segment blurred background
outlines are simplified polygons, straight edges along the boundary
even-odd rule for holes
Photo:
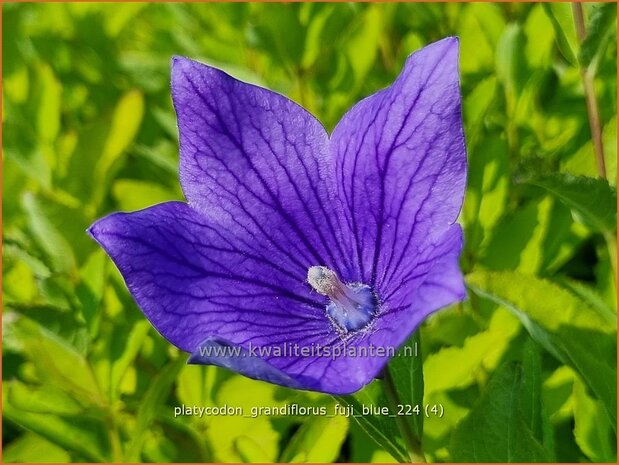
[[[392,83],[409,52],[449,35],[460,36],[463,110],[470,165],[466,202],[460,219],[467,233],[462,263],[471,291],[468,301],[433,315],[420,330],[426,403],[444,406],[444,416],[425,419],[423,446],[429,461],[506,460],[499,437],[496,451],[483,442],[517,414],[519,438],[533,438],[546,455],[520,456],[520,460],[616,461],[616,419],[610,414],[616,390],[616,54],[616,4],[584,4],[588,40],[579,45],[571,4],[142,4],[2,4],[3,384],[3,462],[133,461],[191,462],[340,461],[393,461],[398,444],[368,439],[371,426],[341,417],[297,416],[225,417],[173,417],[175,405],[281,406],[292,403],[333,408],[335,400],[329,396],[288,390],[238,376],[220,368],[185,366],[186,354],[179,353],[152,329],[133,302],[116,268],[84,231],[93,220],[115,210],[129,211],[182,197],[178,182],[177,134],[169,87],[170,56],[184,55],[219,67],[236,77],[281,92],[309,109],[331,130],[344,112],[360,99]],[[599,178],[582,80],[581,70],[595,83],[608,181]],[[511,380],[517,384],[517,398],[504,391]],[[480,445],[481,455],[468,452],[466,445]]]

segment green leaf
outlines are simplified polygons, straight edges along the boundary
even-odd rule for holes
[[[6,245],[6,241],[3,250],[3,285],[4,297],[3,301],[5,306],[13,301],[18,302],[29,302],[34,300],[38,294],[36,278],[38,274],[49,275],[49,271],[45,265],[18,247]]]
[[[555,33],[555,38],[560,51],[566,60],[572,65],[577,65],[577,60],[576,56],[577,42],[572,16],[571,7],[570,3],[544,3],[543,7],[551,22]]]
[[[544,11],[542,4],[533,4],[530,11],[527,16],[524,25],[524,31],[527,38],[526,45],[525,55],[529,64],[533,68],[546,68],[551,67],[553,62],[552,55],[555,38],[552,23]]]
[[[615,2],[593,6],[593,11],[587,25],[587,35],[581,45],[578,58],[581,66],[586,67],[590,65],[596,56],[602,55],[614,30],[616,22],[617,6]]]
[[[542,361],[540,352],[537,345],[532,339],[528,339],[524,346],[523,353],[523,378],[521,400],[520,405],[524,420],[532,434],[543,445],[547,452],[550,459],[555,461],[554,454],[554,437],[553,426],[551,422],[542,398],[542,387],[543,383],[542,374]]]
[[[373,5],[368,8],[363,16],[361,25],[347,42],[345,54],[346,52],[347,57],[354,74],[355,84],[358,88],[364,83],[366,75],[370,70],[375,60],[377,54],[384,21],[383,17],[384,5]],[[358,52],[363,49],[363,53]]]
[[[21,342],[23,351],[34,365],[41,382],[60,388],[77,396],[84,403],[103,404],[103,400],[90,365],[83,355],[65,341],[28,318],[19,317],[11,325]]]
[[[109,184],[122,164],[124,157],[138,135],[144,113],[144,97],[142,91],[134,89],[126,92],[117,100],[113,97],[106,97],[116,103],[107,106],[105,111],[101,111],[89,124],[80,126],[76,135],[77,139],[76,146],[67,162],[66,173],[59,182],[65,192],[81,201],[81,212],[90,218],[94,215],[108,191]],[[82,234],[87,224],[82,229]]]
[[[133,141],[140,126],[144,111],[144,99],[143,94],[139,91],[134,89],[123,95],[117,104],[112,116],[110,130],[105,143],[97,168],[99,174],[105,174],[106,171],[122,153]]]
[[[113,194],[118,203],[120,209],[124,211],[134,211],[142,209],[158,203],[174,200],[180,200],[180,196],[170,190],[159,184],[143,181],[124,179],[120,179],[115,181],[112,187]]]
[[[214,451],[214,460],[218,462],[240,462],[244,455],[253,461],[272,462],[277,460],[281,438],[281,433],[275,427],[269,414],[259,414],[259,408],[281,407],[289,403],[291,391],[282,389],[270,384],[238,376],[231,376],[217,390],[215,405],[226,405],[241,408],[246,415],[252,415],[252,410],[255,414],[255,418],[249,418],[237,415],[217,415],[206,417],[201,420],[208,422],[208,428],[206,434],[209,443],[215,445]],[[292,418],[281,417],[277,419],[284,423]]]
[[[141,452],[146,436],[151,425],[155,419],[171,391],[173,383],[181,368],[186,364],[186,360],[184,356],[179,356],[178,358],[168,363],[157,375],[148,388],[139,405],[136,417],[136,424],[135,429],[132,434],[132,438],[127,448],[125,459],[131,462],[139,461]]]
[[[38,198],[31,193],[26,193],[22,200],[22,206],[26,213],[30,231],[36,242],[43,252],[45,256],[45,262],[53,271],[69,273],[75,270],[76,262],[73,250],[71,246],[65,237],[51,222],[47,213],[43,208]]]
[[[363,406],[373,406],[379,408],[388,408],[392,415],[398,413],[393,411],[384,393],[381,379],[367,386],[362,390],[350,396],[336,396],[337,400],[344,405],[352,406],[356,415],[354,418],[362,429],[397,460],[401,462],[410,460],[406,449],[395,417],[382,415],[361,415]],[[417,330],[389,363],[388,367],[401,405],[423,408],[424,392],[424,381],[423,362],[420,352],[420,336]],[[421,439],[423,435],[423,413],[419,414],[404,415],[404,418],[409,424],[415,437]]]
[[[98,205],[102,201],[109,182],[112,177],[112,169],[116,162],[133,142],[141,125],[144,112],[144,97],[141,91],[134,89],[123,95],[117,104],[111,119],[109,129],[102,153],[96,164],[94,171],[96,182],[93,193],[93,204]]]
[[[573,386],[573,395],[574,401],[573,405],[574,417],[574,436],[579,447],[592,462],[607,462],[616,463],[616,449],[613,429],[605,412],[603,407],[600,402],[592,398],[587,394],[586,387],[580,380],[575,379]]]
[[[595,160],[595,151],[592,139],[587,131],[585,138],[569,149],[569,153],[561,159],[560,164],[559,171],[569,173],[575,175],[580,175],[594,178],[598,176]],[[602,135],[602,141],[607,171],[607,178],[610,185],[616,189],[617,171],[617,118],[614,116],[603,122]],[[589,124],[584,119],[584,113],[581,125]]]
[[[335,396],[336,400],[345,406],[351,406],[355,414],[354,418],[362,429],[379,445],[392,455],[398,461],[404,463],[410,460],[395,419],[395,418],[383,415],[362,415],[363,406],[372,406],[380,408],[387,407],[389,405],[382,388],[382,384],[380,380],[376,380],[354,395],[344,396]]]
[[[399,463],[396,459],[378,445],[376,442],[369,439],[367,433],[360,427],[356,421],[350,421],[349,428],[348,445],[350,449],[350,455],[348,455],[347,460],[350,463]]]
[[[281,455],[280,462],[295,462],[328,463],[334,462],[338,458],[341,447],[348,433],[348,422],[347,418],[341,415],[336,415],[332,417],[322,416],[315,416],[305,421],[301,427],[294,435]]]
[[[116,394],[112,384],[112,367],[117,359],[122,356],[126,342],[129,337],[131,327],[128,325],[114,325],[104,320],[97,334],[97,344],[93,347],[89,356],[95,376],[105,397],[110,401],[115,398]]]
[[[617,323],[617,315],[616,310],[612,308],[596,290],[579,281],[567,279],[562,279],[558,282],[564,287],[588,304],[592,309],[596,310],[601,317],[605,319],[607,323],[613,327],[616,327]]]
[[[120,5],[113,11],[108,9],[102,10],[104,14],[104,24],[107,35],[114,38],[122,31],[124,27],[132,21],[138,13],[143,10],[146,5],[138,3],[129,3]]]
[[[30,463],[41,462],[43,456],[48,462],[59,463],[71,462],[71,458],[68,452],[62,448],[34,433],[28,432],[3,447],[3,463]]]
[[[495,3],[480,3],[470,3],[463,12],[460,22],[461,26],[459,33],[461,40],[460,64],[462,73],[477,73],[485,71],[492,71],[495,63],[495,48],[505,27],[505,21],[499,5]]]
[[[15,383],[5,382],[3,386],[3,417],[20,426],[41,436],[66,450],[74,452],[88,461],[95,462],[107,462],[110,449],[105,429],[102,422],[82,414],[70,415],[66,414],[60,415],[31,410],[27,408],[27,404],[21,408],[16,406],[13,399]]]
[[[308,25],[305,39],[305,43],[301,65],[305,68],[310,68],[321,55],[323,45],[329,41],[333,41],[334,37],[326,37],[327,33],[332,32],[328,27],[331,17],[338,17],[334,13],[334,8],[327,6],[311,16],[311,20]]]
[[[240,436],[234,441],[235,448],[243,463],[263,463],[270,462],[271,458],[268,451],[263,450],[263,445],[253,438],[246,436]]]
[[[260,41],[263,48],[279,59],[281,66],[286,66],[297,65],[301,61],[303,53],[305,40],[305,27],[301,24],[294,5],[284,4],[278,4],[270,8],[268,18],[264,15],[261,16],[262,20],[256,27],[255,32]]]
[[[469,154],[469,168],[468,185],[463,212],[464,222],[466,229],[466,239],[465,246],[468,253],[478,256],[487,244],[493,229],[499,221],[505,210],[508,193],[509,180],[508,165],[508,148],[504,138],[497,136],[488,136],[480,132],[478,143],[471,147]],[[474,96],[478,96],[478,89],[486,96],[479,95],[481,99],[487,98],[487,92],[494,92],[497,82],[488,80],[481,83],[474,92]],[[471,99],[470,104],[465,100],[465,110],[484,113],[489,109],[485,105],[477,109],[472,105],[478,105],[480,100]]]
[[[110,353],[109,359],[112,363],[110,373],[110,397],[113,401],[118,397],[120,384],[123,378],[135,360],[150,329],[150,322],[143,320],[136,323],[130,330],[127,338],[122,341],[122,348],[116,347]]]
[[[400,353],[389,362],[388,368],[394,381],[398,397],[402,405],[420,406],[423,409],[424,389],[423,363],[420,351],[421,346],[420,339],[420,332],[416,331],[405,345],[400,349]],[[423,438],[423,424],[424,416],[420,414],[418,415],[407,415],[405,418],[409,423],[416,438]]]
[[[518,24],[512,23],[506,27],[497,45],[496,56],[496,76],[506,89],[506,94],[508,98],[508,105],[515,104],[515,100],[521,91],[528,76],[526,63],[524,55],[525,42],[525,38],[521,28]]]
[[[601,400],[614,425],[616,417],[616,328],[609,324],[594,310],[570,292],[548,281],[514,272],[490,272],[480,271],[467,275],[467,283],[470,289],[477,294],[504,306],[516,316],[534,339],[562,362],[571,366],[578,372],[597,398]]]
[[[100,305],[108,275],[109,259],[103,250],[97,250],[89,256],[79,272],[80,280],[76,287],[75,292],[80,304],[81,313],[92,335],[96,334],[96,326],[101,316]]]
[[[459,424],[452,437],[450,446],[451,460],[459,462],[533,462],[548,461],[548,456],[543,447],[534,437],[524,420],[520,408],[520,398],[522,387],[522,368],[519,364],[511,363],[502,366],[494,375],[467,417]]]
[[[528,343],[525,345],[523,359],[523,390],[521,398],[521,407],[523,418],[534,436],[540,441],[542,436],[541,395],[541,358],[533,342],[529,339]]]
[[[543,188],[573,211],[579,221],[596,231],[616,231],[617,213],[616,205],[617,199],[616,189],[610,186],[605,179],[597,178],[591,178],[559,173],[531,180],[529,183]]]
[[[496,225],[480,260],[484,267],[495,269],[515,269],[524,273],[534,274],[538,272],[547,272],[558,267],[573,254],[574,249],[582,240],[583,236],[582,227],[578,229],[574,228],[572,217],[570,210],[550,196],[534,199],[508,212]]]
[[[561,365],[545,379],[543,386],[543,400],[552,421],[555,424],[572,420],[573,415],[572,407],[573,401],[572,391],[574,381],[578,376],[573,369],[566,365]]]
[[[484,124],[487,118],[491,108],[496,99],[497,79],[494,75],[483,80],[476,84],[475,88],[463,96],[463,109],[465,129],[467,136],[467,140],[470,151],[474,149],[483,151],[484,145],[479,142],[484,134]],[[495,146],[501,143],[505,146],[505,141],[499,140],[493,142]],[[499,152],[499,156],[503,154],[507,155],[507,147]],[[473,175],[476,171],[470,169]],[[484,160],[486,157],[477,157]]]
[[[446,448],[449,444],[450,437],[456,426],[469,412],[472,405],[478,394],[476,385],[464,390],[444,391],[436,392],[425,397],[425,404],[430,406],[441,405],[445,414],[443,417],[431,415],[424,422],[423,452],[430,462],[449,461]],[[465,402],[457,396],[462,393],[469,394]],[[448,369],[444,366],[443,371],[447,372],[453,365],[450,364]],[[479,377],[485,379],[486,375]]]
[[[36,413],[47,413],[60,416],[73,415],[84,413],[85,408],[68,393],[61,390],[54,386],[48,385],[33,387],[14,380],[10,382],[10,402],[15,408],[25,410]]]
[[[62,93],[62,86],[55,76],[50,66],[46,64],[42,64],[39,69],[40,88],[40,99],[38,104],[37,121],[37,131],[40,138],[41,142],[49,144],[54,142],[59,132],[60,128]]]
[[[493,313],[488,329],[466,338],[461,347],[457,346],[445,347],[434,353],[427,356],[424,365],[426,395],[433,395],[442,391],[465,388],[476,382],[479,376],[486,372],[494,370],[500,361],[511,340],[518,334],[518,323],[512,315],[505,311],[500,310]],[[448,366],[449,370],[444,369]]]
[[[215,406],[214,396],[214,392],[218,384],[218,374],[223,372],[214,366],[207,366],[185,365],[179,374],[177,381],[177,396],[182,403],[188,405]]]

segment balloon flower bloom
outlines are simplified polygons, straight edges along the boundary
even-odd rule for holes
[[[355,393],[379,374],[393,354],[430,313],[464,298],[465,290],[459,260],[463,242],[461,227],[456,223],[462,204],[466,177],[466,155],[461,114],[457,38],[446,38],[411,54],[394,84],[360,101],[344,115],[331,134],[306,109],[277,93],[237,80],[215,68],[181,57],[173,58],[171,85],[180,138],[180,182],[187,202],[166,202],[133,213],[114,213],[95,222],[88,231],[118,266],[136,303],[161,335],[181,350],[191,353],[189,363],[218,365],[256,379],[294,388],[337,394]]]

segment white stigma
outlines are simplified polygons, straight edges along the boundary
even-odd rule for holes
[[[344,284],[340,282],[335,272],[324,266],[313,266],[308,269],[308,276],[307,278],[310,285],[320,294],[330,297],[334,297],[335,293],[343,288]]]
[[[367,325],[372,319],[378,309],[378,300],[369,286],[360,283],[346,284],[341,281],[335,272],[324,266],[311,266],[308,270],[307,281],[316,292],[329,298],[330,300],[325,309],[327,314],[338,327],[345,332],[357,330]]]

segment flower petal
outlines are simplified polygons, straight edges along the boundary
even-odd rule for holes
[[[331,148],[336,158],[336,176],[339,193],[345,205],[344,211],[351,229],[352,249],[364,280],[375,287],[379,294],[388,293],[410,275],[423,259],[425,248],[435,246],[457,218],[462,204],[466,173],[466,156],[461,115],[458,70],[458,39],[447,38],[426,47],[410,56],[401,74],[391,86],[363,100],[348,112],[334,130]]]
[[[461,227],[457,224],[451,226],[443,239],[421,263],[431,264],[428,270],[422,265],[418,266],[416,273],[406,278],[402,285],[388,295],[385,303],[387,307],[386,311],[378,319],[376,326],[377,333],[388,331],[390,343],[401,344],[416,329],[418,325],[432,313],[441,308],[462,300],[466,297],[466,290],[459,264],[459,257],[463,244]],[[412,293],[409,289],[416,289]]]
[[[289,273],[284,264],[255,254],[243,243],[237,243],[227,237],[224,231],[212,226],[198,213],[186,204],[179,202],[168,202],[133,213],[115,213],[96,222],[89,231],[115,262],[136,302],[157,330],[175,346],[192,353],[201,342],[210,336],[217,336],[238,344],[253,342],[257,345],[274,344],[285,341],[322,341],[334,331],[325,316],[322,297],[311,291],[308,284]]]
[[[413,54],[395,84],[356,105],[337,126],[330,142],[323,127],[306,111],[281,95],[238,81],[220,71],[183,58],[174,59],[172,74],[173,100],[178,115],[181,151],[181,183],[189,204],[170,202],[131,214],[117,213],[96,222],[89,231],[117,264],[133,296],[152,324],[173,344],[192,353],[191,362],[221,365],[258,379],[295,388],[342,394],[352,393],[371,381],[385,365],[390,355],[372,353],[372,346],[394,351],[430,312],[464,297],[463,279],[457,263],[462,246],[462,228],[454,224],[462,203],[466,166],[458,84],[456,39],[446,39]],[[362,330],[340,333],[325,315],[326,298],[312,291],[305,278],[309,266],[327,266],[347,281],[373,285],[381,304],[377,317]],[[264,352],[258,356],[251,354],[251,348],[310,349],[310,354]],[[220,355],[201,352],[204,348],[241,351]]]
[[[372,379],[373,374],[365,371],[362,359],[340,357],[336,365],[330,353],[321,353],[319,348],[339,347],[347,343],[325,315],[326,298],[313,291],[304,279],[298,279],[273,257],[265,258],[253,252],[246,243],[227,237],[227,231],[210,225],[208,220],[185,203],[167,202],[134,213],[115,213],[98,221],[88,230],[117,265],[134,299],[155,328],[174,345],[193,354],[190,363],[206,363],[224,366],[251,377],[290,387],[333,393],[348,393],[359,389]],[[199,350],[204,346],[238,347],[241,353],[208,357]],[[253,347],[265,351],[256,356],[247,353]],[[339,368],[343,360],[350,361]]]
[[[247,361],[248,354],[235,354],[207,362],[227,367],[253,378],[262,379],[289,387],[313,390],[342,395],[358,391],[378,376],[393,355],[412,333],[431,313],[465,298],[466,294],[463,277],[459,267],[459,258],[462,248],[462,228],[457,224],[451,226],[440,242],[434,247],[429,247],[420,267],[423,271],[411,276],[383,302],[385,306],[377,318],[368,328],[345,336],[335,337],[326,341],[295,345],[293,340],[288,347],[317,349],[316,345],[321,344],[320,350],[305,357],[295,356],[278,357],[272,356],[262,360]],[[194,361],[199,359],[194,352]]]
[[[306,389],[310,386],[316,384],[316,380],[310,380],[305,384],[283,372],[259,357],[251,354],[247,349],[220,338],[209,337],[199,345],[190,358],[188,363],[193,364],[214,365],[226,368],[244,375],[251,378],[268,382],[296,389]]]
[[[339,387],[337,380],[329,377],[334,373],[350,382],[345,386],[355,392],[377,376],[400,347],[430,314],[439,309],[463,299],[466,295],[463,278],[459,267],[458,258],[462,248],[462,231],[459,225],[453,225],[449,230],[446,237],[423,261],[429,263],[429,268],[411,277],[383,301],[383,309],[369,329],[357,333],[346,342],[350,348],[354,345],[356,357],[340,357],[332,361],[325,373],[323,381]],[[365,350],[371,356],[362,356]]]
[[[254,347],[254,353],[242,346],[220,338],[211,337],[202,342],[189,359],[189,363],[213,365],[224,367],[248,377],[295,389],[311,390],[333,394],[349,394],[357,391],[374,379],[376,372],[367,371],[368,356],[356,357],[352,349],[339,339],[335,339],[335,343],[331,345],[307,344],[286,344]],[[305,356],[291,356],[294,352],[301,353],[305,350],[312,355]],[[271,355],[267,356],[263,355],[268,350]],[[285,355],[276,355],[278,350]]]
[[[219,70],[184,58],[174,58],[172,65],[172,95],[177,114],[180,139],[180,180],[188,203],[211,221],[230,231],[232,235],[252,236],[263,247],[266,254],[288,262],[296,277],[305,276],[310,265],[326,265],[346,275],[351,259],[350,255],[343,252],[342,229],[338,223],[342,217],[341,208],[334,189],[334,170],[329,160],[328,137],[323,126],[303,108],[280,94],[239,81]]]

